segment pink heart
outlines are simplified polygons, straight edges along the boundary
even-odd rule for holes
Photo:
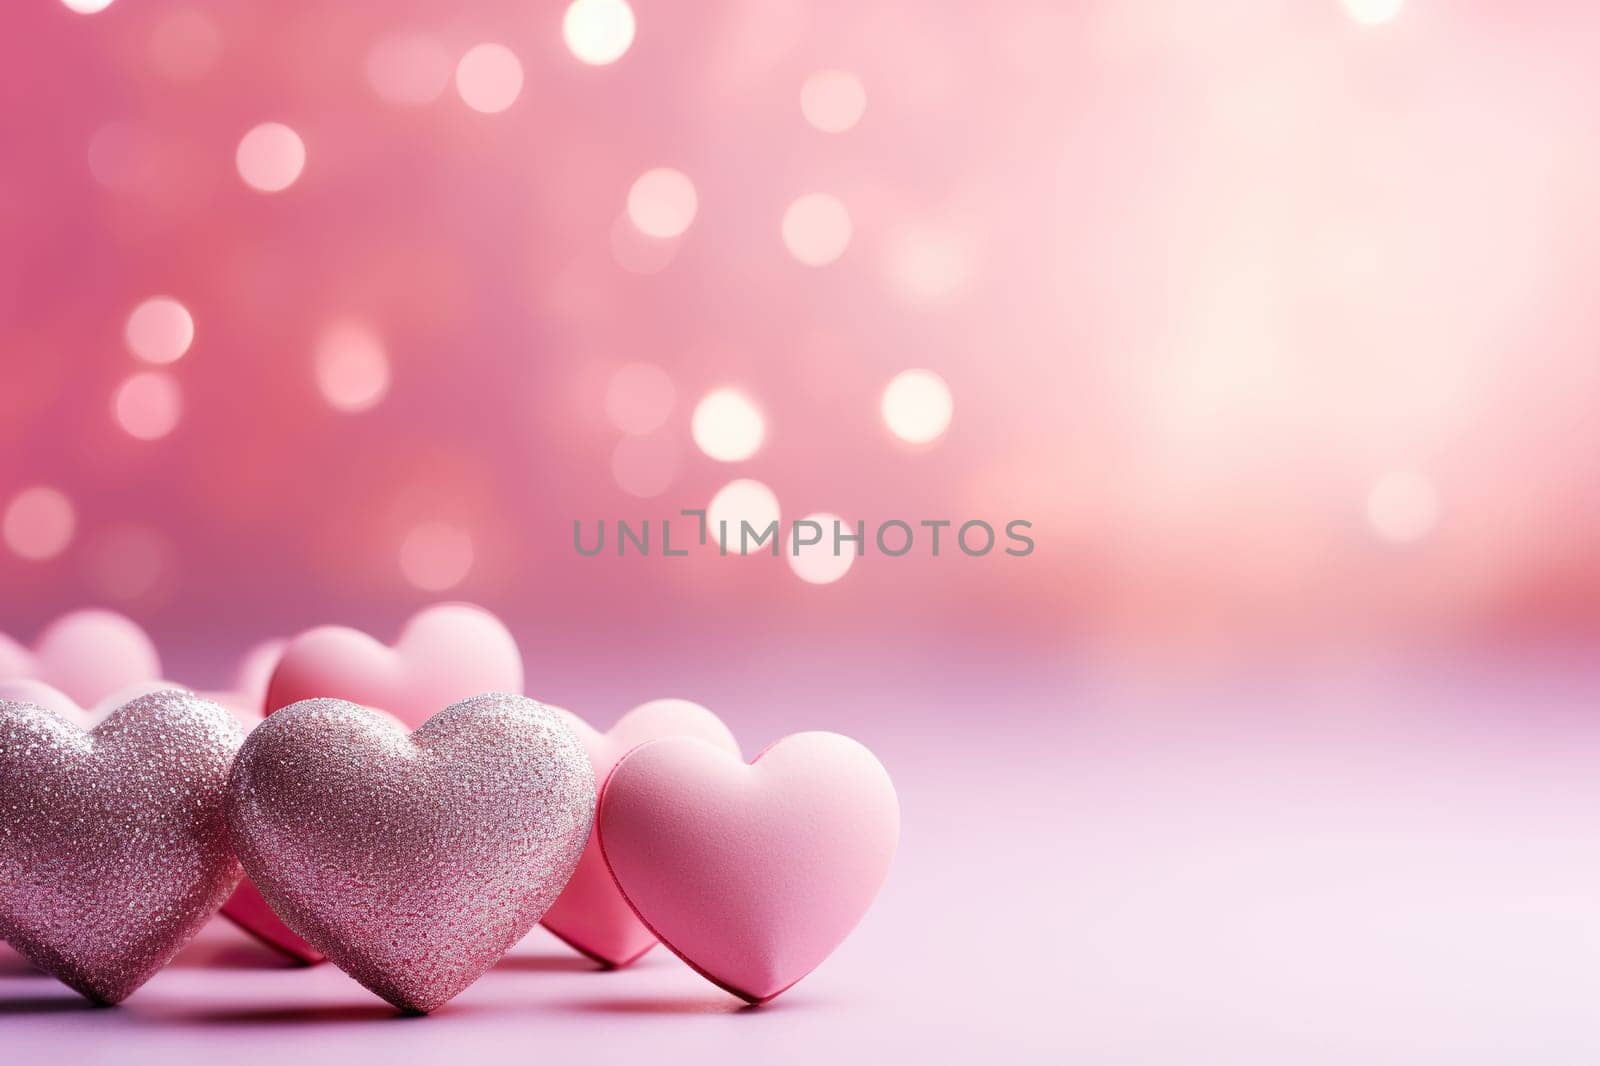
[[[135,622],[117,613],[100,609],[83,609],[59,617],[41,632],[31,651],[4,635],[0,635],[0,679],[38,679],[60,690],[81,707],[90,707],[133,683],[158,680],[161,675],[160,661],[152,641]]]
[[[544,926],[575,949],[609,967],[624,967],[639,958],[657,942],[621,896],[600,852],[598,841],[592,833],[571,880],[541,921]],[[618,761],[630,750],[648,741],[673,736],[696,737],[738,757],[738,743],[726,726],[710,710],[688,700],[662,699],[645,703],[627,713],[606,733],[599,732],[569,712],[561,711],[584,745],[597,781],[604,781]]]
[[[165,681],[147,681],[130,683],[91,706],[85,707],[59,689],[42,681],[31,679],[0,680],[0,701],[27,703],[46,709],[87,732],[122,705],[154,692],[174,690],[185,691],[184,686]]]
[[[482,692],[522,692],[524,677],[520,653],[512,635],[492,613],[468,604],[440,604],[420,611],[408,621],[392,649],[357,630],[335,626],[316,627],[295,637],[286,647],[269,683],[265,713],[305,699],[329,696],[383,710],[415,729],[439,708]]]
[[[595,781],[582,745],[558,714],[520,695],[484,694],[449,706],[409,735],[393,721],[364,707],[333,698],[303,701],[268,716],[241,748],[229,784],[227,819],[232,842],[246,871],[286,925],[359,981],[402,1010],[423,1013],[438,1008],[476,979],[535,924],[569,879],[590,831],[595,809]]]
[[[331,697],[383,710],[415,729],[436,709],[483,692],[520,692],[524,683],[521,656],[510,633],[492,613],[468,604],[439,604],[420,611],[406,624],[392,649],[356,629],[324,625],[299,634],[282,650],[267,686],[263,708],[266,714],[306,698]],[[323,955],[288,928],[247,878],[223,908],[223,914],[246,931],[294,959],[308,963],[321,962]]]
[[[702,740],[679,738],[651,741],[623,757],[605,783],[596,824],[603,855],[623,895],[649,930],[694,969],[729,992],[756,1004],[771,1000],[819,965],[857,925],[886,877],[899,835],[899,805],[889,775],[868,749],[846,736],[808,731],[779,740],[749,764]]]
[[[271,640],[261,642],[249,648],[237,663],[229,688],[201,693],[207,697],[225,706],[243,721],[249,722],[251,728],[264,715],[268,685],[288,643],[284,640]]]
[[[0,702],[0,868],[0,936],[31,962],[94,1001],[118,1003],[151,977],[194,935],[232,890],[241,872],[229,851],[223,812],[228,772],[244,733],[223,708],[186,692],[166,690],[127,702],[88,734],[53,712],[26,703]]]

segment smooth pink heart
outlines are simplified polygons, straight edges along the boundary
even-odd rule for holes
[[[619,892],[601,854],[597,838],[592,834],[569,884],[541,921],[544,926],[572,947],[608,967],[625,967],[647,952],[657,942]],[[678,699],[662,699],[645,703],[627,713],[606,733],[599,732],[569,712],[561,711],[584,745],[597,781],[603,782],[620,759],[639,744],[667,737],[696,737],[738,758],[740,749],[732,733],[713,713],[696,703]]]
[[[118,613],[101,609],[84,609],[65,614],[48,625],[38,636],[31,651],[8,637],[0,634],[0,678],[40,680],[61,691],[81,707],[90,707],[134,683],[160,680],[161,664],[152,641],[135,622]]]
[[[449,706],[409,735],[391,719],[346,701],[316,698],[269,715],[241,748],[230,780],[227,813],[230,839],[247,872],[289,927],[365,986],[405,1011],[434,1011],[481,975],[536,923],[570,878],[590,832],[595,810],[595,781],[583,746],[558,714],[521,695],[486,694]]]
[[[241,872],[228,847],[223,807],[229,767],[245,734],[223,708],[184,691],[166,691],[143,696],[119,708],[87,734],[54,712],[27,703],[0,703],[0,937],[36,965],[94,1001],[118,1003],[156,973],[200,928],[232,890]]]
[[[392,648],[357,630],[335,626],[316,627],[297,636],[285,648],[268,685],[265,713],[305,699],[331,697],[382,710],[415,729],[440,708],[482,692],[522,692],[524,677],[521,657],[513,636],[493,614],[473,605],[455,603],[429,606],[409,619]]]
[[[356,629],[323,625],[296,636],[282,650],[266,687],[265,714],[302,700],[321,697],[337,698],[383,711],[415,729],[437,709],[484,692],[521,692],[524,681],[520,653],[511,634],[494,615],[468,604],[440,604],[425,609],[410,618],[392,649]],[[246,931],[297,961],[319,963],[324,956],[285,925],[248,878],[223,908],[223,914]]]
[[[677,737],[647,743],[622,758],[604,785],[596,824],[602,853],[622,893],[645,925],[686,963],[724,989],[755,1004],[771,1000],[818,966],[855,927],[885,880],[899,835],[899,804],[887,772],[866,747],[837,733],[805,732],[779,740],[749,764],[704,741]]]
[[[238,662],[228,688],[200,693],[228,708],[242,721],[248,722],[252,728],[265,713],[267,691],[272,676],[288,644],[287,640],[271,640],[261,642],[248,649]]]

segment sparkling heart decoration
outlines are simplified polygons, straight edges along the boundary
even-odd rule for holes
[[[843,941],[864,914],[885,879],[899,837],[899,805],[887,772],[866,747],[839,734],[808,731],[779,740],[748,765],[724,750],[696,739],[676,738],[648,742],[622,758],[605,784],[596,822],[603,855],[623,895],[650,930],[689,965],[722,988],[755,1004],[769,1001],[812,971]]]
[[[424,1013],[437,1009],[479,977],[536,923],[570,878],[589,834],[595,810],[595,781],[582,745],[558,714],[523,696],[489,693],[449,706],[409,735],[394,721],[362,706],[336,699],[306,700],[270,715],[250,736],[239,753],[229,786],[227,821],[234,849],[262,895],[288,927],[368,988],[404,1011]]]
[[[279,649],[260,711],[268,713],[304,699],[331,697],[383,710],[413,729],[423,723],[437,709],[482,692],[519,692],[524,684],[521,655],[508,629],[490,612],[466,603],[432,605],[414,615],[406,624],[392,648],[357,630],[336,626],[320,626],[301,633]],[[223,907],[223,915],[251,934],[300,963],[322,962],[323,954],[294,933],[274,912],[248,878]]]
[[[152,641],[135,622],[116,612],[99,609],[84,609],[65,614],[47,626],[40,634],[31,650],[0,633],[0,679],[38,679],[61,691],[81,707],[90,707],[138,682],[154,682],[161,677],[161,665]]]
[[[224,708],[186,692],[165,690],[125,703],[89,733],[51,711],[27,703],[0,702],[0,915],[0,937],[37,966],[94,1001],[119,1003],[164,966],[216,910],[240,878],[240,867],[229,852],[223,811],[229,767],[245,734]]]
[[[541,924],[572,947],[608,967],[618,968],[630,965],[656,944],[656,939],[638,918],[618,890],[600,852],[598,840],[592,835],[565,890],[544,916]],[[738,741],[716,715],[699,704],[679,699],[661,699],[642,704],[627,713],[603,734],[569,712],[561,711],[587,751],[596,780],[603,782],[620,759],[633,748],[648,741],[673,736],[696,737],[738,757]]]

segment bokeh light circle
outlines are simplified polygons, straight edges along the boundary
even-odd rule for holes
[[[813,193],[798,197],[785,211],[781,228],[784,244],[792,255],[803,264],[815,267],[828,265],[842,256],[851,241],[852,225],[847,209],[836,197],[823,193]]]
[[[612,424],[624,433],[637,436],[651,433],[665,422],[675,404],[676,391],[670,376],[657,365],[645,363],[630,363],[616,369],[608,381],[604,402],[605,411]]]
[[[253,189],[266,193],[279,193],[295,183],[302,173],[306,160],[306,151],[303,141],[292,128],[277,122],[267,122],[256,126],[247,132],[241,140],[236,151],[237,170],[244,182]]]
[[[124,339],[131,353],[145,362],[156,364],[169,364],[181,358],[191,346],[194,335],[194,322],[187,308],[177,299],[165,295],[145,299],[130,314],[124,326]]]
[[[402,574],[409,583],[420,589],[431,592],[443,591],[459,585],[470,572],[474,561],[474,544],[469,532],[447,522],[429,521],[417,525],[407,533],[401,544],[398,561]]]
[[[751,479],[735,479],[720,489],[707,505],[706,514],[708,543],[719,548],[725,547],[728,554],[746,554],[763,551],[771,553],[774,540],[770,538],[757,547],[755,541],[771,523],[781,521],[779,502],[774,492],[762,482]],[[752,533],[747,537],[742,534],[742,522],[749,523]],[[774,535],[781,543],[781,529]]]
[[[671,439],[651,436],[625,436],[618,443],[612,454],[612,473],[618,487],[631,496],[647,499],[659,496],[671,486],[679,470],[680,459],[677,447]]]
[[[0,523],[0,534],[11,551],[20,557],[32,561],[42,561],[60,554],[71,543],[76,527],[76,513],[70,499],[59,490],[46,486],[34,486],[18,492],[9,502]]]
[[[1384,541],[1395,544],[1406,544],[1420,541],[1431,533],[1437,524],[1440,508],[1437,490],[1429,479],[1416,471],[1393,471],[1382,476],[1373,484],[1367,496],[1366,509],[1368,522],[1374,534]]]
[[[843,521],[835,514],[820,512],[807,515],[795,523],[784,546],[784,555],[794,573],[805,582],[812,584],[829,584],[840,580],[850,569],[855,559],[856,545],[846,540],[835,555],[835,522]],[[819,543],[801,546],[796,554],[794,543],[797,531],[802,531],[808,539],[816,530],[799,525],[806,520],[821,525],[822,533]],[[854,526],[845,522],[843,532],[853,535],[856,531]]]
[[[863,116],[867,103],[865,90],[859,78],[849,72],[837,70],[821,70],[810,75],[802,85],[800,99],[802,113],[809,124],[821,132],[838,133],[852,129]]]
[[[336,322],[323,331],[315,350],[314,371],[317,387],[326,402],[336,410],[352,413],[368,410],[380,402],[388,391],[391,376],[389,359],[381,338],[369,328],[357,322]]]
[[[168,372],[146,371],[129,376],[116,391],[113,400],[113,413],[116,421],[125,432],[137,439],[151,441],[168,436],[176,427],[182,414],[182,394],[176,381]]]
[[[400,33],[383,37],[373,44],[366,57],[366,75],[370,86],[379,97],[389,103],[404,106],[421,106],[434,102],[444,93],[451,79],[452,67],[449,54],[439,42],[424,34]]]
[[[676,169],[662,167],[646,171],[631,185],[627,199],[627,214],[633,225],[646,235],[658,239],[677,238],[688,229],[697,212],[697,194],[691,179]]]
[[[1342,5],[1349,17],[1359,24],[1366,26],[1377,26],[1393,21],[1399,14],[1404,4],[1404,0],[1342,0]]]
[[[195,81],[206,75],[215,65],[221,54],[223,42],[220,31],[209,14],[197,7],[183,7],[166,14],[152,31],[149,43],[150,60],[155,69],[174,81]]]
[[[146,599],[166,586],[176,568],[177,550],[166,535],[151,527],[137,524],[121,524],[106,530],[86,545],[84,567],[88,580],[100,594],[117,601],[132,602]]]
[[[637,29],[634,14],[626,0],[576,0],[568,6],[563,19],[562,37],[574,57],[589,65],[607,65],[621,58],[631,46]]]
[[[502,44],[484,43],[471,48],[458,63],[455,76],[457,89],[463,101],[472,109],[485,114],[499,113],[510,107],[520,94],[524,79],[522,67],[516,55]]]
[[[691,435],[697,446],[707,457],[724,462],[734,462],[747,459],[759,449],[765,436],[765,421],[760,409],[740,391],[730,388],[719,388],[708,393],[697,405],[691,417]]]
[[[881,412],[886,425],[895,436],[910,443],[928,443],[940,437],[947,429],[953,413],[953,398],[947,383],[937,374],[929,370],[911,369],[896,375],[884,390],[881,402]]]
[[[76,13],[83,14],[93,14],[104,10],[112,4],[113,0],[61,0],[63,6]]]

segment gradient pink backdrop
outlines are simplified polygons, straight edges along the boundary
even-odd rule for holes
[[[697,698],[728,718],[748,751],[797,728],[840,728],[878,749],[904,791],[907,842],[886,898],[789,1024],[727,1046],[807,1060],[890,1046],[931,1058],[1078,1053],[1118,1061],[1416,1061],[1497,1047],[1583,1058],[1586,1035],[1587,931],[1593,801],[1571,753],[1597,753],[1588,723],[1600,686],[1588,649],[1600,625],[1597,306],[1600,8],[1555,0],[1226,0],[984,4],[634,1],[638,36],[616,64],[584,66],[562,44],[562,2],[119,1],[94,16],[22,0],[0,17],[0,510],[33,485],[58,489],[76,512],[70,542],[42,561],[0,545],[0,630],[25,639],[66,608],[104,602],[146,625],[177,680],[213,687],[252,643],[332,620],[392,638],[407,614],[441,597],[474,600],[501,614],[523,643],[531,691],[607,724],[626,707],[663,694]],[[841,581],[810,586],[778,558],[576,558],[572,520],[656,518],[700,506],[735,476],[761,479],[791,517],[1032,520],[1033,556],[860,558]],[[618,485],[607,396],[619,367],[644,361],[665,371],[675,402],[645,448],[672,478],[649,500]],[[387,353],[389,390],[370,411],[336,411],[319,392],[314,365],[329,328],[353,322]],[[936,371],[955,399],[949,432],[927,446],[897,441],[878,412],[883,387],[909,367]],[[743,390],[765,414],[765,444],[746,462],[717,463],[690,439],[694,404],[724,385]],[[422,35],[446,62],[436,100],[402,107],[374,91],[371,50],[394,35]],[[693,224],[666,242],[631,228],[628,189],[652,167],[682,170],[698,194]],[[271,120],[299,133],[307,162],[293,186],[266,196],[241,181],[234,154],[246,131]],[[784,246],[784,210],[817,191],[846,205],[852,237],[836,263],[808,267]],[[451,75],[459,57],[484,41],[515,52],[525,79],[515,103],[493,115],[466,106]],[[123,340],[129,314],[157,294],[182,301],[196,332],[181,360],[151,368]],[[182,414],[160,440],[135,440],[112,414],[125,379],[155,369],[177,385]],[[471,568],[446,588],[418,588],[399,561],[408,535],[441,524],[471,544]],[[807,124],[800,87],[824,68],[853,72],[867,94],[860,123],[834,135]],[[286,1020],[326,1004],[282,973],[228,992]],[[633,1019],[639,1043],[697,1055],[718,1038],[663,1034],[674,991]],[[180,967],[145,995],[180,1020],[192,1006]],[[208,1055],[206,1037],[155,1027],[151,1046]],[[64,1015],[27,1019],[40,1040],[87,1030]],[[694,993],[694,978],[658,958],[650,981]]]

